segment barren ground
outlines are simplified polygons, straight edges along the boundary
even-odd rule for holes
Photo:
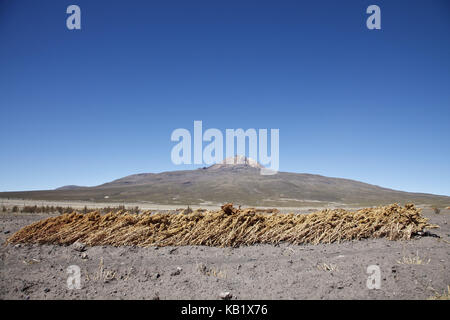
[[[442,228],[430,230],[442,238],[424,237],[407,241],[391,241],[383,239],[355,241],[338,244],[308,245],[295,246],[286,244],[278,246],[264,245],[237,248],[187,247],[138,248],[134,247],[88,247],[84,253],[76,251],[72,246],[40,245],[5,245],[5,240],[23,226],[50,216],[38,214],[13,214],[9,212],[0,214],[0,299],[218,299],[221,292],[228,291],[233,295],[233,299],[423,299],[433,296],[436,292],[443,293],[450,283],[450,210],[442,210],[439,215],[426,208],[423,213]],[[78,265],[81,270],[81,290],[69,290],[66,283],[68,275],[66,270],[69,265]],[[369,290],[365,284],[369,276],[366,272],[369,265],[379,265],[381,272],[381,289]],[[406,258],[418,258],[422,259],[422,264],[405,264]],[[106,273],[113,279],[103,279]]]

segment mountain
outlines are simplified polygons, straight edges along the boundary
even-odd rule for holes
[[[378,205],[396,202],[402,203],[409,202],[441,206],[450,206],[450,197],[420,193],[411,193],[393,190],[352,180],[326,177],[318,175],[282,172],[272,175],[261,175],[259,170],[263,167],[255,161],[244,157],[236,157],[226,160],[222,163],[199,169],[156,173],[147,173],[131,175],[94,187],[66,187],[55,190],[12,192],[0,193],[0,198],[15,198],[47,200],[129,201],[147,201],[160,204],[190,205],[199,204],[233,202],[237,204],[253,206],[322,206],[327,204],[344,205]]]
[[[85,187],[74,185],[65,185],[67,186],[63,186],[55,189],[56,190],[73,190],[83,188]]]

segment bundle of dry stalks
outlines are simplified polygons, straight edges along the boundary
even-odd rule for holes
[[[225,204],[220,211],[209,212],[197,211],[187,214],[152,213],[132,214],[125,212],[118,212],[101,215],[97,212],[85,214],[72,213],[46,219],[22,228],[7,240],[11,243],[70,244],[78,240],[89,246],[101,245],[124,246],[173,246],[200,245],[224,247],[233,247],[260,243],[275,244],[283,242],[295,244],[308,244],[329,243],[368,238],[387,238],[391,240],[410,239],[412,235],[427,228],[434,228],[439,226],[429,224],[427,219],[421,216],[421,210],[411,204],[404,207],[395,204],[383,207],[362,209],[355,212],[339,209],[329,209],[308,214],[259,213],[252,209],[237,209],[231,204]]]

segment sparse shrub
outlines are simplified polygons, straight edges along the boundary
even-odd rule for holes
[[[13,206],[12,211],[14,213],[20,212],[19,211],[19,207],[17,206]]]
[[[85,214],[96,210],[89,208],[86,206],[82,209],[75,209],[69,206],[65,207],[57,206],[58,207],[52,206],[39,206],[36,205],[32,206],[25,206],[22,208],[22,212],[27,213],[49,213],[47,214],[56,213],[63,214],[76,212]],[[104,208],[97,210],[103,213],[114,212],[119,211],[119,207],[117,208],[111,208],[107,207],[109,208]],[[138,206],[130,212],[137,213],[139,212]],[[7,207],[3,206],[3,212],[7,211]],[[19,208],[17,207],[13,212],[19,212]]]
[[[398,264],[416,265],[420,265],[429,264],[431,260],[429,257],[428,259],[419,257],[418,251],[415,256],[403,256],[402,259],[398,260],[397,261]]]
[[[212,276],[217,278],[221,278],[223,279],[227,277],[226,272],[222,271],[224,270],[219,270],[214,267],[207,267],[205,264],[201,263],[199,264],[197,264],[197,268],[198,272],[204,275],[208,276]]]
[[[140,211],[139,207],[137,207],[126,209],[127,208],[123,205],[120,205],[116,207],[110,207],[110,206],[98,209],[95,210],[96,211],[98,211],[102,213],[113,213],[122,212],[135,213],[139,213]],[[93,209],[89,211],[94,211]]]
[[[24,206],[22,211],[28,213],[53,213],[57,211],[54,206],[39,206],[39,207],[35,205],[36,206]]]
[[[7,209],[4,205],[2,208],[3,213],[4,212],[8,211],[7,210]]]
[[[448,286],[447,287],[447,292],[444,291],[442,294],[433,289],[435,291],[435,295],[427,299],[430,300],[450,300],[450,285]]]
[[[56,206],[56,212],[60,213],[58,214],[72,213],[76,211],[76,209],[75,211],[72,207],[66,206],[68,207],[62,207],[58,206],[57,208]]]
[[[24,206],[22,210],[22,212],[29,213],[37,213],[41,210],[38,210],[38,208],[35,204],[35,206]]]
[[[134,207],[131,211],[133,212],[131,213],[139,214],[140,212],[140,210],[138,206]]]
[[[434,213],[436,214],[440,214],[440,209],[439,208],[434,206],[435,207],[432,207]]]
[[[98,271],[92,275],[87,274],[87,277],[86,277],[88,281],[95,281],[108,282],[117,278],[116,277],[117,272],[114,270],[109,270],[104,267],[104,264],[103,257],[101,257],[98,269]]]
[[[189,204],[188,207],[182,211],[180,212],[183,214],[190,214],[194,211],[190,208]]]

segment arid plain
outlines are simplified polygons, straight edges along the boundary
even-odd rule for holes
[[[419,236],[410,240],[392,241],[385,239],[367,239],[330,244],[306,245],[281,244],[277,245],[262,244],[232,248],[223,248],[203,246],[155,247],[144,248],[132,246],[96,246],[81,248],[70,246],[27,244],[5,244],[6,240],[22,227],[57,214],[11,212],[11,199],[7,211],[0,214],[1,223],[0,238],[2,245],[0,251],[0,299],[218,299],[229,291],[231,299],[425,299],[446,293],[450,282],[450,225],[450,210],[443,209],[438,214],[430,208],[423,208],[423,215],[441,227],[430,231],[433,236]],[[78,265],[81,271],[81,289],[69,290],[67,286],[67,268],[71,265]],[[366,269],[370,264],[379,266],[381,273],[381,285],[379,289],[368,289],[366,283],[369,276]],[[301,208],[296,213],[311,212],[311,208]],[[153,209],[166,211],[174,208],[164,206]],[[80,202],[70,204],[82,206],[87,204]],[[286,212],[293,210],[285,207]]]

